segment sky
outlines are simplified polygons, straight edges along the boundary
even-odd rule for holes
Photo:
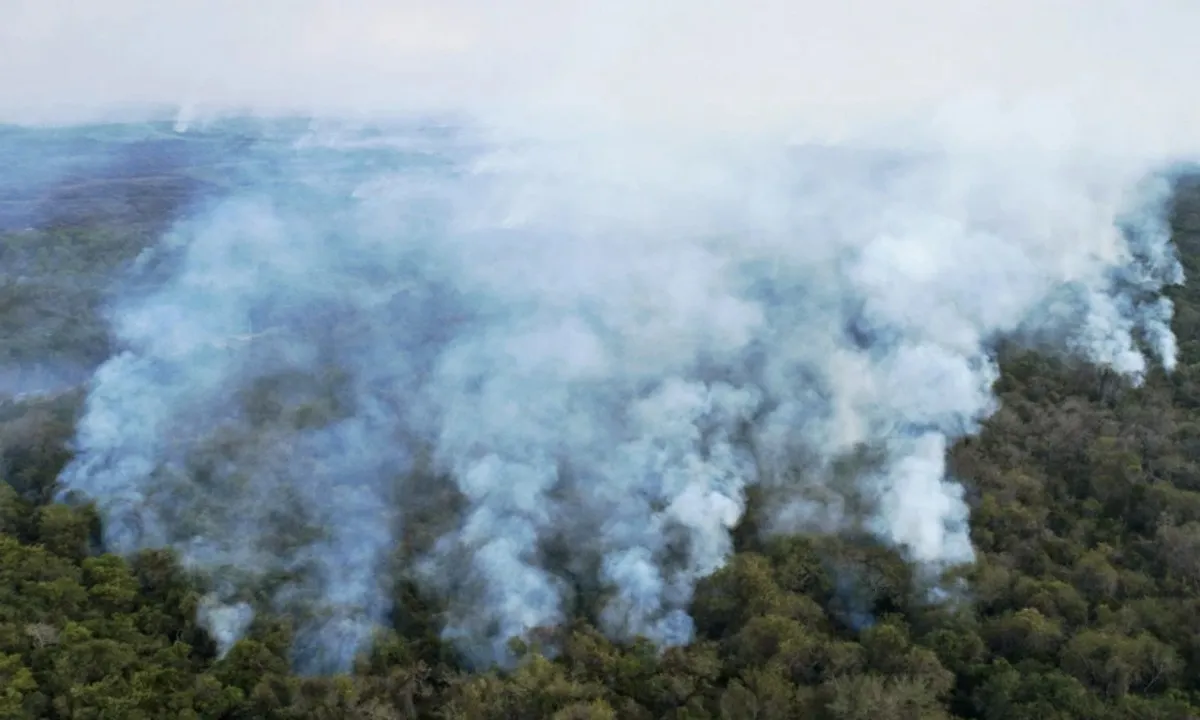
[[[1190,77],[1200,58],[1193,28],[1200,27],[1200,4],[1186,0],[917,0],[913,2],[780,0],[683,0],[585,2],[581,0],[262,0],[109,0],[0,0],[6,21],[0,25],[0,121],[61,122],[152,105],[185,105],[195,112],[282,111],[377,118],[425,110],[447,110],[512,122],[604,122],[702,132],[786,132],[818,137],[870,134],[917,117],[946,137],[967,141],[1013,140],[1158,155],[1190,152],[1200,145],[1200,85]]]

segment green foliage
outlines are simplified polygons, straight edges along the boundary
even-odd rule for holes
[[[348,676],[303,679],[290,672],[288,618],[260,617],[248,636],[221,658],[195,619],[203,589],[167,551],[122,558],[101,553],[97,512],[87,505],[52,503],[80,397],[72,392],[48,400],[0,405],[0,719],[298,719],[303,718],[486,720],[491,718],[737,720],[934,720],[957,717],[984,720],[1181,720],[1200,717],[1200,283],[1174,291],[1182,354],[1175,374],[1153,373],[1143,388],[1130,388],[1102,369],[1008,348],[1002,354],[1001,408],[978,437],[962,441],[950,454],[954,473],[967,482],[978,562],[942,578],[940,600],[898,553],[858,538],[759,537],[752,516],[738,535],[741,551],[697,588],[692,608],[699,635],[692,645],[660,652],[644,641],[614,644],[581,618],[541,638],[553,657],[521,644],[521,663],[511,671],[467,672],[439,637],[439,604],[405,581],[396,585],[394,622]],[[26,248],[33,260],[73,273],[84,260],[111,267],[145,240],[101,230],[57,229],[54,236],[3,237]],[[1176,213],[1176,240],[1190,276],[1200,274],[1200,186],[1198,182]],[[17,306],[49,314],[47,289],[0,284],[0,330],[20,340]],[[87,348],[91,322],[81,317],[64,320],[48,343]],[[405,531],[398,562],[428,543],[441,520],[433,516]],[[85,310],[96,298],[83,292],[72,300]]]

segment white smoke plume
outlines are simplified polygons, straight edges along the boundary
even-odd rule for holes
[[[131,274],[137,281],[110,310],[119,352],[96,373],[64,485],[99,501],[114,550],[170,545],[219,581],[204,617],[225,646],[248,625],[248,586],[268,583],[280,609],[305,607],[301,651],[312,666],[345,667],[387,614],[392,549],[424,497],[418,475],[445,475],[457,488],[457,518],[408,570],[451,600],[448,634],[482,662],[505,660],[507,638],[565,618],[574,591],[565,574],[591,575],[606,595],[601,623],[616,638],[642,633],[667,646],[691,639],[688,605],[695,582],[725,562],[752,483],[771,489],[776,531],[839,530],[859,522],[927,568],[972,560],[962,486],[946,474],[945,449],[994,412],[995,342],[1009,337],[1053,344],[1140,380],[1151,370],[1144,351],[1169,370],[1176,360],[1163,286],[1183,281],[1161,214],[1171,187],[1153,171],[1194,149],[1199,134],[1180,120],[1200,103],[1179,74],[1197,54],[1184,31],[1199,19],[1192,4],[1120,2],[909,3],[903,12],[870,2],[830,3],[539,3],[338,3],[112,2],[93,18],[67,2],[20,2],[0,45],[24,63],[0,65],[5,113],[16,120],[64,121],[163,104],[186,104],[179,131],[232,132],[221,114],[304,112],[320,123],[262,123],[237,194],[181,220]],[[82,82],[70,70],[87,65],[109,82]],[[839,462],[862,451],[873,457],[849,473]],[[548,557],[555,542],[568,549],[566,561]]]

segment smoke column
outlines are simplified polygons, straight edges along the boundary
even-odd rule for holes
[[[1153,171],[1194,146],[1174,113],[1200,103],[1166,81],[1161,44],[1196,13],[1180,5],[1123,20],[1132,3],[1012,3],[989,13],[928,0],[920,17],[852,3],[870,19],[806,4],[767,2],[747,13],[729,3],[544,7],[528,0],[529,28],[506,36],[493,10],[462,0],[438,10],[361,2],[334,23],[324,2],[301,3],[280,22],[296,45],[256,50],[263,16],[215,3],[138,17],[230,43],[231,50],[193,73],[180,51],[152,79],[138,69],[156,50],[141,44],[109,69],[123,91],[112,98],[57,83],[74,116],[153,102],[191,102],[180,128],[220,132],[232,106],[265,115],[304,111],[320,122],[260,122],[236,192],[182,219],[135,266],[109,317],[118,352],[96,372],[63,486],[98,500],[113,550],[171,546],[215,581],[202,617],[225,648],[247,628],[252,588],[269,586],[276,608],[302,614],[297,659],[311,669],[345,668],[388,612],[396,539],[430,501],[420,477],[443,476],[452,484],[451,523],[403,570],[450,600],[448,635],[478,662],[505,662],[507,638],[563,620],[572,600],[567,574],[590,576],[603,591],[603,630],[620,639],[642,634],[665,646],[691,640],[688,606],[695,582],[724,563],[751,484],[772,492],[774,531],[836,531],[861,524],[927,569],[972,560],[962,488],[946,471],[945,450],[994,412],[995,342],[1008,338],[1054,346],[1142,381],[1153,363],[1175,364],[1170,305],[1159,291],[1184,279],[1162,219],[1171,184]],[[21,6],[25,23],[62,43],[80,30],[51,3]],[[13,117],[54,121],[61,105],[18,92]],[[1116,37],[1136,48],[1122,66],[1102,45]],[[27,65],[49,73],[59,61],[46,52]],[[1143,104],[1131,109],[1113,99],[1124,88]]]

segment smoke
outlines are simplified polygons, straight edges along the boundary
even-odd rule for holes
[[[83,21],[44,0],[19,6],[9,47],[30,52],[28,71],[0,70],[12,117],[61,120],[124,106],[190,102],[177,127],[224,133],[232,106],[268,115],[292,109],[323,117],[307,126],[266,122],[230,196],[183,217],[136,264],[108,314],[118,352],[96,372],[63,486],[99,501],[111,549],[172,546],[214,580],[202,617],[225,648],[246,629],[257,597],[299,617],[298,661],[308,669],[345,668],[386,616],[396,571],[418,580],[450,603],[446,633],[479,662],[505,662],[507,638],[565,619],[582,576],[598,587],[603,629],[618,639],[641,633],[666,646],[689,641],[691,589],[726,560],[752,483],[771,495],[768,523],[777,532],[867,529],[932,570],[973,559],[962,487],[946,473],[945,450],[994,412],[995,342],[1010,338],[1072,352],[1142,381],[1154,360],[1170,370],[1176,354],[1163,287],[1183,280],[1163,219],[1171,179],[1154,175],[1158,162],[1193,150],[1195,137],[1177,118],[1198,99],[1171,78],[1192,7],[1168,2],[1129,17],[1130,2],[1007,3],[1003,10],[927,1],[917,10],[763,2],[750,11],[727,4],[520,4],[530,22],[524,30],[467,0],[426,7],[360,2],[336,16],[325,2],[243,5],[178,3],[168,10],[130,1]],[[95,38],[133,18],[163,30],[102,62]],[[397,566],[396,543],[433,504],[438,536]],[[95,61],[114,81],[103,87],[74,85],[66,66]],[[281,13],[271,31],[293,44],[265,43],[265,13]],[[1132,52],[1115,53],[1102,43],[1120,39]],[[453,492],[429,494],[443,479]]]

